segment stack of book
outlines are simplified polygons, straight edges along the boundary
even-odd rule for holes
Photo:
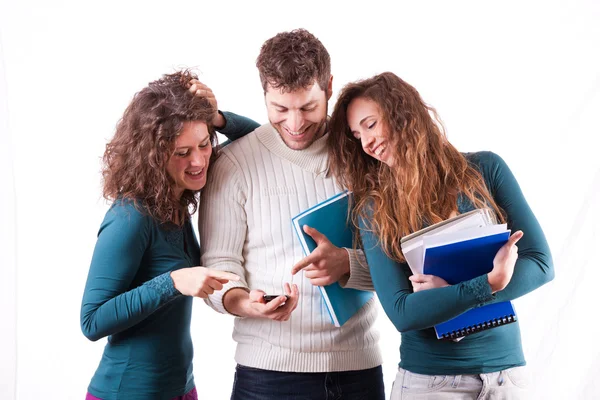
[[[493,268],[493,261],[497,252],[508,240],[510,233],[505,224],[496,224],[489,211],[477,209],[435,224],[402,238],[401,243],[402,251],[413,274],[425,274],[434,275],[444,279],[448,284],[453,285],[489,273]],[[487,304],[483,306],[474,308],[448,321],[438,324],[434,327],[438,339],[451,339],[457,341],[467,335],[507,324],[516,321],[516,313],[510,301]]]

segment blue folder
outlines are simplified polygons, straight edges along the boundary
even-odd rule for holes
[[[331,243],[338,247],[353,248],[354,230],[348,220],[349,197],[350,193],[346,191],[330,198],[301,213],[292,219],[292,224],[302,246],[304,253],[308,255],[317,247],[315,241],[303,231],[302,226],[308,225],[326,236]],[[373,297],[373,292],[343,288],[337,282],[330,285],[319,288],[332,322],[335,326],[340,327],[347,321]]]
[[[423,273],[439,276],[452,285],[465,281],[490,272],[493,268],[493,260],[497,252],[508,240],[510,231],[434,247],[425,248]],[[438,339],[457,339],[473,333],[503,325],[516,321],[516,313],[510,301],[493,303],[472,309],[450,320],[434,326]]]

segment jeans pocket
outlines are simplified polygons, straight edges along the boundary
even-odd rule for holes
[[[423,393],[429,393],[437,391],[444,387],[448,382],[448,376],[444,375],[426,375],[414,373],[406,371],[402,385],[402,392],[407,394],[412,393],[412,394]]]
[[[511,382],[516,386],[520,388],[526,388],[529,386],[530,380],[529,370],[524,366],[519,366],[521,367],[516,367],[505,370],[505,372]]]

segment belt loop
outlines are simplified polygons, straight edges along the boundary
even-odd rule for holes
[[[453,379],[452,385],[452,388],[456,389],[460,383],[462,375],[455,375]]]

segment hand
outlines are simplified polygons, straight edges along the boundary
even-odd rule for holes
[[[266,293],[261,290],[253,290],[249,293],[241,289],[235,288],[227,292],[223,298],[223,304],[227,311],[236,315],[244,317],[248,317],[270,319],[280,321],[285,321],[289,320],[291,313],[297,306],[299,295],[299,291],[297,285],[292,285],[285,283],[284,287],[285,295],[282,295],[267,303],[263,297]],[[285,298],[286,294],[290,298]]]
[[[236,281],[240,280],[239,276],[229,272],[216,270],[199,266],[197,267],[183,268],[178,270],[172,271],[170,275],[173,281],[175,288],[184,295],[197,297],[206,298],[215,291],[221,290],[224,284],[231,280]]]
[[[198,97],[207,99],[214,110],[214,113],[212,119],[212,125],[217,129],[225,127],[226,122],[224,118],[218,111],[218,106],[216,98],[211,89],[207,86],[196,79],[193,79],[188,82],[188,90],[193,94]]]
[[[490,273],[488,273],[488,282],[492,290],[492,293],[502,290],[507,286],[511,279],[514,271],[514,267],[518,257],[518,248],[516,244],[523,236],[523,231],[517,231],[511,235],[507,243],[497,252],[493,262],[494,267]]]
[[[414,292],[436,288],[444,287],[449,285],[444,279],[434,275],[420,274],[414,274],[408,278],[412,284]]]
[[[305,270],[305,277],[309,279],[314,286],[325,286],[336,282],[345,275],[350,273],[348,252],[345,249],[334,246],[327,238],[327,237],[315,229],[304,224],[303,230],[315,240],[317,247],[307,256],[294,265],[292,269],[292,276],[301,270]]]

